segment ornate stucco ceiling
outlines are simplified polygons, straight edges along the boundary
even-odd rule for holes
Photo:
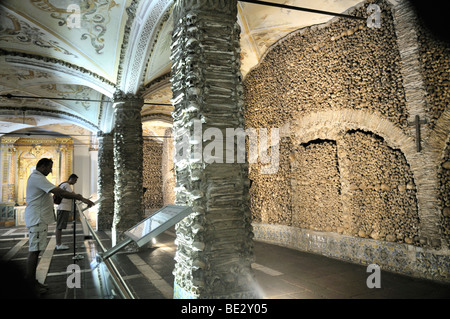
[[[1,37],[2,47],[10,51],[14,51],[54,58],[89,70],[110,81],[115,82],[120,56],[120,50],[123,40],[124,27],[127,17],[125,10],[131,1],[98,0],[92,1],[52,0],[2,0],[3,9],[1,15],[3,32]],[[72,20],[73,12],[66,12],[70,4],[79,4],[80,9],[79,24]]]
[[[39,127],[70,135],[85,130],[95,134],[97,130],[108,131],[112,126],[112,105],[108,102],[117,88],[131,94],[142,88],[147,102],[142,111],[144,121],[169,121],[172,107],[162,104],[170,104],[171,93],[169,80],[171,35],[173,22],[171,12],[174,0],[1,0],[0,5],[0,95],[10,94],[29,98],[0,98],[0,134]],[[334,16],[309,13],[239,2],[238,7],[238,22],[241,27],[241,69],[244,76],[261,60],[268,48],[281,38],[293,31],[306,26],[326,22]],[[357,4],[360,0],[269,0],[273,2],[335,12],[342,12]],[[74,19],[74,11],[67,10],[73,3],[80,8],[79,20]],[[37,97],[48,97],[54,99],[41,99]]]

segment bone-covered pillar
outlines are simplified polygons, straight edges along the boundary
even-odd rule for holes
[[[112,235],[113,243],[120,241],[122,233],[143,219],[144,215],[143,208],[143,139],[142,134],[141,111],[143,104],[143,99],[133,95],[127,95],[116,92],[114,99],[114,116],[115,120],[114,133],[114,200],[114,216],[112,228]]]
[[[244,129],[242,85],[240,70],[240,50],[239,43],[240,29],[237,23],[237,2],[233,0],[177,0],[174,7],[174,27],[172,43],[172,78],[175,157],[176,189],[176,204],[191,206],[194,212],[176,226],[176,240],[177,248],[174,273],[174,298],[252,298],[257,297],[251,265],[253,256],[251,217],[248,205],[249,195],[248,162],[237,159],[237,138],[227,139],[227,129]]]
[[[113,133],[107,133],[99,132],[97,135],[99,144],[98,155],[98,205],[97,228],[99,230],[106,230],[110,231],[112,229],[112,225],[114,213],[114,158],[113,137]]]

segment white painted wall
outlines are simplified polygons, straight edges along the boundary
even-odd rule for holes
[[[98,167],[98,151],[91,151],[93,150],[89,151],[90,157],[90,194],[97,194],[97,187]]]
[[[74,155],[73,159],[74,167],[73,172],[79,177],[77,182],[74,186],[74,191],[81,194],[85,197],[88,198],[93,194],[97,192],[97,151],[89,151],[89,146],[85,145],[74,145]]]

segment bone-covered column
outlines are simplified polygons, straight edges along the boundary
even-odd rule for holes
[[[98,206],[97,229],[100,230],[106,230],[110,231],[112,229],[112,225],[114,213],[114,158],[113,137],[113,133],[107,133],[99,132],[98,135],[99,146],[98,157],[98,200],[99,198]]]
[[[122,239],[121,234],[128,229],[143,219],[144,215],[143,208],[143,139],[142,134],[141,111],[143,104],[143,99],[137,96],[120,94],[120,92],[115,94],[114,99],[114,115],[115,119],[114,134],[114,166],[115,170],[114,177],[115,184],[114,189],[115,204],[114,205],[114,215],[112,231],[112,239],[118,241]]]
[[[237,2],[233,0],[177,0],[174,9],[174,27],[172,43],[172,78],[175,157],[176,189],[176,204],[191,206],[194,212],[176,226],[177,243],[176,262],[174,273],[174,298],[257,298],[251,267],[253,252],[251,217],[248,206],[249,196],[248,162],[237,161],[237,139],[227,139],[226,129],[244,128],[242,87],[240,69],[239,26],[237,22]]]

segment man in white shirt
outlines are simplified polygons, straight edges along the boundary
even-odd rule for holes
[[[66,245],[63,245],[61,240],[62,236],[62,229],[66,229],[68,220],[70,213],[73,213],[73,199],[63,198],[60,203],[57,207],[57,222],[55,234],[56,236],[56,250],[65,250],[70,248]],[[79,177],[75,174],[71,174],[66,182],[61,183],[59,186],[62,189],[68,192],[74,192],[72,187],[77,181]]]
[[[52,172],[53,161],[47,158],[43,158],[37,163],[36,168],[30,175],[27,182],[26,195],[25,222],[26,226],[29,230],[29,250],[27,262],[27,278],[35,285],[36,289],[39,293],[45,292],[47,287],[36,280],[36,270],[40,251],[45,250],[47,243],[47,236],[48,224],[55,222],[53,208],[54,210],[53,196],[49,193],[57,194],[64,198],[76,199],[85,203],[90,207],[95,204],[88,199],[85,199],[82,195],[68,192],[54,185],[47,180],[46,176]]]

